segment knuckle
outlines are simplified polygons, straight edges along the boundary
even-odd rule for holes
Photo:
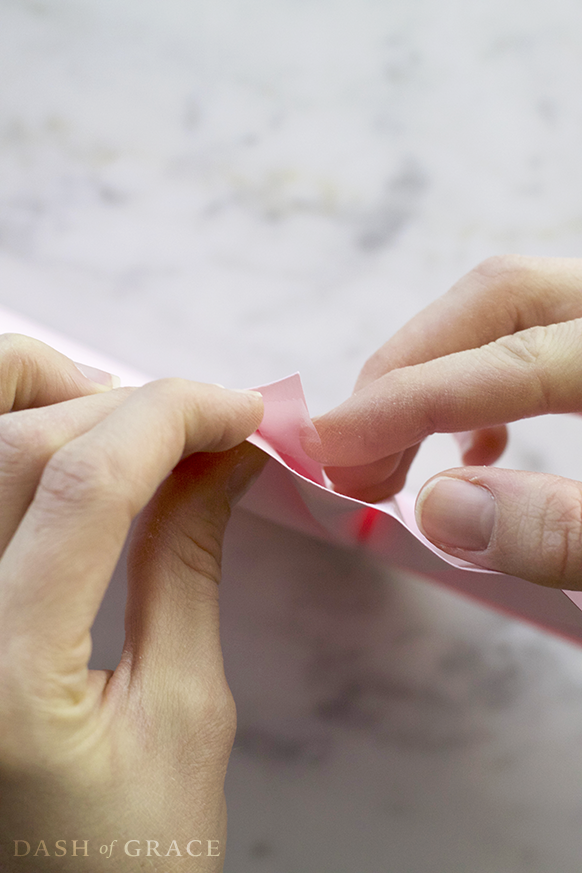
[[[98,501],[116,493],[119,478],[110,467],[104,454],[90,457],[81,453],[69,444],[55,453],[45,467],[37,492],[37,501],[61,507],[67,505],[74,508]]]
[[[181,768],[185,770],[198,769],[203,761],[211,764],[220,761],[226,764],[234,741],[237,723],[236,705],[223,673],[220,678],[215,675],[209,676],[205,682],[200,678],[194,683],[186,683],[176,692],[170,705],[173,712],[171,727],[171,734],[177,748],[177,754]],[[168,701],[166,700],[165,715],[168,710]]]
[[[187,380],[176,377],[168,377],[153,381],[147,384],[140,390],[145,391],[151,394],[156,398],[165,402],[169,402],[176,401],[183,397],[185,389],[189,384]]]
[[[505,285],[514,284],[516,279],[520,279],[529,274],[533,268],[533,259],[529,257],[515,254],[505,254],[487,257],[472,270],[471,274],[490,285],[501,282]]]
[[[237,718],[235,701],[225,678],[211,687],[207,686],[197,699],[196,710],[197,735],[202,742],[219,751],[231,748],[236,730]]]
[[[511,254],[488,257],[469,273],[470,285],[484,298],[483,302],[487,307],[492,305],[506,313],[508,323],[514,325],[514,329],[529,326],[523,323],[522,311],[525,300],[531,300],[532,289],[539,283],[539,260],[533,257]],[[459,286],[465,288],[465,282]]]
[[[532,392],[537,398],[537,407],[540,414],[551,409],[553,396],[556,390],[552,386],[551,374],[547,372],[546,361],[549,353],[551,353],[552,329],[541,326],[535,326],[526,330],[502,337],[489,344],[489,348],[503,371],[507,372],[508,364],[510,368],[518,367],[524,372],[528,392]]]
[[[17,381],[30,380],[37,366],[38,359],[42,354],[42,350],[46,350],[46,346],[38,340],[17,333],[8,333],[0,335],[0,371],[2,378],[2,392],[4,396],[2,405],[4,409],[11,407],[14,400],[14,393]],[[5,402],[8,396],[10,403]]]
[[[38,341],[21,334],[8,332],[0,335],[0,357],[3,363],[6,361],[20,361],[23,356],[27,354],[34,348]]]
[[[196,421],[198,434],[205,446],[205,451],[211,451],[222,446],[229,441],[233,420],[219,411],[216,402],[216,387],[179,378],[165,378],[150,383],[141,389],[149,392],[149,400],[163,411],[168,438],[180,443],[184,438],[184,427],[188,428],[188,422]]]
[[[547,329],[542,326],[535,326],[526,330],[502,337],[491,344],[491,348],[498,349],[513,362],[529,365],[535,365],[547,348]]]
[[[147,399],[147,403],[159,410],[159,417],[168,435],[168,439],[180,441],[183,437],[184,421],[183,411],[186,397],[188,398],[188,407],[195,408],[198,404],[197,396],[191,392],[191,383],[184,379],[172,377],[155,380],[138,389]]]
[[[199,713],[203,722],[213,726],[213,730],[217,727],[228,731],[236,722],[236,709],[232,694],[225,678],[221,681],[207,684],[199,702]]]
[[[207,519],[203,525],[194,533],[181,525],[177,528],[170,544],[170,550],[179,565],[204,580],[208,580],[216,584],[220,581],[221,574],[222,540],[221,531]],[[190,578],[187,582],[190,586]]]
[[[44,428],[35,413],[19,412],[0,416],[0,471],[7,474],[19,472],[23,464],[29,465],[37,459],[50,456],[52,441],[45,427]]]
[[[540,554],[545,565],[546,578],[557,587],[568,583],[579,589],[582,585],[582,492],[576,483],[556,477],[546,490],[544,496],[544,504],[538,520]]]

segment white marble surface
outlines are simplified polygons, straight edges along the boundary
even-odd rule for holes
[[[572,0],[462,3],[458,0],[125,0],[0,0],[0,301],[154,375],[181,375],[238,386],[262,383],[301,369],[312,412],[321,412],[346,396],[363,361],[393,330],[486,255],[512,251],[545,255],[582,255],[582,175],[579,170],[581,134],[582,6]],[[345,554],[239,513],[229,533],[223,600],[223,632],[227,668],[239,709],[240,728],[228,777],[230,824],[229,873],[549,873],[579,873],[582,866],[582,650],[353,554]],[[582,477],[579,421],[542,421],[513,427],[513,447],[503,463]],[[113,587],[97,633],[96,659],[113,659],[118,641],[122,587]],[[457,459],[447,437],[424,452],[412,475],[413,485]]]

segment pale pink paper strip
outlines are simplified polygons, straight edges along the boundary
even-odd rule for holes
[[[301,434],[312,426],[300,379],[298,374],[260,388],[265,401],[265,415],[259,431],[249,439],[272,457],[259,480],[241,502],[241,507],[267,519],[343,546],[367,548],[391,563],[414,572],[512,615],[525,619],[582,644],[582,592],[569,592],[541,587],[523,580],[494,573],[454,559],[436,549],[420,534],[414,519],[414,495],[404,492],[392,500],[372,505],[337,494],[330,489],[321,467],[304,453],[301,444]],[[16,313],[0,308],[0,333],[15,332],[38,338],[75,360],[118,375],[123,385],[140,385],[151,380],[147,376],[120,362]]]

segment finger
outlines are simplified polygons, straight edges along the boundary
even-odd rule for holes
[[[326,467],[325,472],[334,485],[334,490],[339,493],[347,493],[360,499],[359,494],[365,492],[369,487],[385,481],[392,475],[399,465],[402,459],[403,453],[400,453],[383,458],[365,465],[352,467]]]
[[[335,491],[371,503],[386,499],[393,496],[404,488],[409,469],[421,445],[416,445],[396,454],[381,459],[366,465],[350,467],[326,467],[326,473],[332,482]],[[503,425],[480,430],[453,434],[461,452],[462,460],[465,465],[490,465],[499,459],[507,444],[507,428]]]
[[[449,470],[430,480],[421,491],[417,499],[416,516],[420,529],[430,541],[446,552],[465,559],[485,568],[496,570],[550,587],[581,590],[582,586],[582,483],[546,474],[478,467]]]
[[[363,467],[331,468],[325,468],[336,491],[366,502],[374,503],[392,496],[403,489],[409,469],[420,447],[415,445],[398,454]],[[390,462],[396,460],[394,467]]]
[[[582,317],[582,298],[579,291],[582,281],[582,268],[579,258],[538,258],[511,255],[487,259],[455,284],[449,292],[429,306],[405,325],[365,363],[355,387],[355,394],[394,369],[416,365],[443,356],[481,346],[504,336],[538,325],[546,325]],[[480,439],[466,463],[492,463],[496,449],[493,444],[486,445]],[[318,426],[342,428],[343,406],[318,419]],[[322,460],[315,445],[306,441],[305,449],[314,459]],[[352,486],[344,485],[345,492],[356,496]],[[327,460],[330,464],[340,463],[334,455]]]
[[[453,434],[460,449],[463,464],[467,466],[476,465],[489,465],[495,463],[501,456],[507,445],[508,437],[507,428],[503,425],[487,428],[476,431],[469,431]]]
[[[38,409],[29,409],[0,416],[0,502],[2,509],[0,516],[0,556],[8,544],[32,500],[45,466],[54,453],[67,443],[94,427],[122,403],[134,389],[126,388],[91,396],[78,398]]]
[[[582,262],[576,258],[553,258],[510,256],[489,258],[463,277],[445,294],[412,319],[366,362],[357,382],[356,391],[361,389],[393,369],[422,363],[438,357],[481,346],[498,338],[539,325],[543,326],[582,317]]]
[[[39,659],[44,672],[53,675],[52,693],[75,699],[86,692],[86,665],[90,651],[89,631],[127,535],[131,521],[153,496],[154,492],[183,456],[199,451],[223,451],[235,446],[256,429],[262,416],[262,398],[258,393],[229,391],[222,388],[176,380],[161,380],[134,391],[126,401],[94,428],[56,451],[46,466],[33,501],[0,563],[0,614],[4,632],[13,638],[17,634],[31,659]]]
[[[44,406],[82,396],[109,391],[113,386],[113,380],[108,384],[100,384],[84,375],[78,367],[70,359],[38,340],[17,334],[2,334],[0,338],[0,413],[32,407]],[[98,371],[101,375],[97,377],[104,379],[108,375]],[[97,376],[95,370],[91,375]]]
[[[404,487],[410,467],[420,447],[416,445],[404,451],[364,466],[326,468],[326,472],[333,484],[335,491],[371,503],[386,499],[400,492]],[[490,465],[499,459],[506,447],[508,437],[505,425],[454,434],[462,455],[462,460],[465,465]]]
[[[326,465],[353,466],[370,463],[419,443],[431,433],[477,430],[540,414],[579,411],[582,407],[582,361],[579,351],[582,340],[582,318],[567,322],[532,328],[500,339],[483,347],[453,354],[418,365],[391,371],[352,396],[339,407],[316,421],[319,441],[306,434],[303,439],[309,454]]]
[[[181,699],[201,677],[222,676],[222,661],[219,632],[218,593],[223,535],[232,507],[262,471],[268,456],[249,443],[243,443],[227,452],[210,454],[200,453],[183,460],[162,484],[153,499],[142,513],[132,539],[128,567],[128,590],[126,652],[132,664],[132,682],[142,698],[146,685],[154,699]],[[160,687],[167,690],[162,696],[158,692]]]

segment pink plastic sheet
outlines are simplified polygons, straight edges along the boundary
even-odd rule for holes
[[[420,575],[513,616],[524,619],[582,644],[582,592],[569,592],[541,587],[527,581],[482,569],[442,553],[425,539],[416,526],[414,515],[414,495],[404,492],[392,499],[375,504],[370,504],[337,494],[332,490],[321,466],[303,452],[300,436],[312,426],[299,374],[259,388],[265,400],[265,414],[260,428],[249,440],[271,456],[261,477],[240,503],[241,507],[261,517],[304,533],[343,546],[369,550],[390,563]],[[12,312],[0,308],[0,333],[15,332],[39,338],[75,360],[118,374],[123,384],[139,385],[149,381],[148,377],[111,358]]]

